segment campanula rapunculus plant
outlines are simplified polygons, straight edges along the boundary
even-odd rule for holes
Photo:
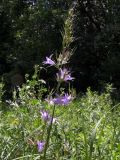
[[[48,111],[44,110],[40,111],[41,115],[41,117],[45,122],[47,129],[47,135],[45,143],[41,143],[43,142],[41,140],[38,144],[39,147],[38,150],[39,152],[43,150],[44,148],[44,154],[43,158],[46,159],[46,156],[47,150],[49,146],[49,141],[51,133],[53,123],[57,122],[56,121],[56,118],[54,118],[55,110],[57,105],[62,106],[67,106],[73,100],[73,96],[71,94],[67,93],[60,93],[60,89],[63,82],[67,82],[74,80],[74,79],[71,75],[70,69],[69,71],[64,65],[69,62],[68,61],[70,57],[70,55],[68,51],[66,55],[64,52],[60,54],[56,60],[51,59],[52,55],[51,54],[48,58],[47,56],[46,59],[43,63],[44,64],[56,67],[58,71],[56,74],[57,87],[55,88],[54,89],[54,94],[52,95],[48,95],[48,98],[45,99],[49,105],[49,106],[53,106],[53,110],[51,116]],[[58,124],[60,123],[55,123]],[[55,95],[57,96],[54,96]]]

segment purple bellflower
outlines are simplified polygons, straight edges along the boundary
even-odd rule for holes
[[[37,144],[38,148],[38,152],[42,152],[44,148],[45,144],[45,142],[43,141],[38,141]]]
[[[71,75],[70,71],[68,71],[65,67],[64,69],[60,69],[58,73],[57,74],[57,81],[70,81],[74,79],[75,78],[71,77]]]
[[[71,95],[66,94],[62,97],[62,101],[63,105],[68,105],[71,101],[73,98]]]
[[[52,120],[52,123],[56,123],[57,122],[57,118],[52,118],[52,116],[50,116],[48,112],[44,111],[40,111],[41,115],[41,118],[46,122],[49,124],[50,124]]]
[[[71,95],[65,94],[60,96],[58,95],[54,98],[50,98],[50,103],[49,102],[49,100],[46,101],[50,104],[54,105],[52,104],[61,105],[68,105],[71,101],[73,98]]]
[[[40,111],[41,115],[41,118],[45,121],[50,121],[51,118],[48,112],[44,111]]]
[[[55,98],[54,99],[54,104],[63,105],[67,105],[71,102],[72,98],[72,96],[67,94],[64,95],[60,96],[59,96]]]
[[[43,60],[43,64],[47,64],[52,66],[55,65],[55,62],[51,59],[52,55],[50,57],[46,57],[46,60],[44,62]]]

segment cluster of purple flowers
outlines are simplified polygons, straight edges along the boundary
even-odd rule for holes
[[[70,103],[73,98],[72,96],[67,93],[67,94],[62,95],[58,95],[54,98],[51,97],[46,99],[47,102],[51,105],[63,105],[61,106],[68,105]]]
[[[67,105],[71,102],[72,98],[72,96],[67,94],[66,94],[62,96],[58,96],[57,98],[54,98],[54,104],[63,105]]]
[[[65,55],[61,56],[63,55],[61,54],[56,62],[53,60],[52,59],[52,54],[50,57],[46,57],[46,60],[42,63],[45,65],[55,66],[55,67],[59,69],[57,74],[56,75],[56,79],[59,84],[62,82],[71,81],[74,79],[71,75],[71,73],[68,69],[60,67],[62,66],[62,65],[67,63],[68,57],[68,56],[67,54],[65,58]],[[65,106],[67,105],[72,101],[73,97],[71,94],[65,93],[61,95],[56,95],[56,97],[52,98],[52,96],[46,99],[46,101],[49,103],[47,104],[54,105],[58,105]],[[51,116],[47,111],[43,110],[40,111],[41,114],[41,118],[46,122],[49,124],[56,122],[56,118],[53,117],[55,116]],[[42,152],[44,148],[46,143],[43,141],[38,141],[37,143],[38,147],[38,151],[41,152]],[[64,62],[63,64],[62,60],[63,58]]]
[[[74,79],[71,75],[70,71],[65,68],[62,69],[61,67],[56,75],[57,75],[57,81],[70,81]],[[46,57],[46,59],[43,63],[43,64],[52,65],[50,66],[57,65],[57,63],[54,63],[56,62],[51,59],[52,55],[50,57]]]

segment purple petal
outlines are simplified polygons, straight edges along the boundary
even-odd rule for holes
[[[50,117],[49,113],[45,111],[40,111],[41,115],[41,118],[45,121],[49,121]]]
[[[65,78],[65,81],[70,81],[74,79],[74,78],[70,76],[72,75],[67,75]]]
[[[74,79],[75,78],[71,77],[71,75],[70,71],[68,71],[65,67],[64,69],[60,69],[58,73],[56,74],[57,76],[57,80],[60,81],[70,81]]]
[[[71,102],[72,98],[72,97],[73,96],[66,94],[62,96],[58,96],[57,98],[54,98],[54,103],[60,105],[67,105]]]
[[[54,105],[54,104],[59,105],[68,105],[71,101],[73,98],[72,96],[68,94],[65,94],[60,96],[58,95],[54,98],[50,97],[52,98],[46,99],[46,100],[48,103]]]
[[[54,65],[55,65],[55,62],[51,59],[51,55],[50,57],[46,57],[46,60],[42,62],[44,63],[42,64]]]
[[[42,152],[44,148],[45,142],[43,141],[38,141],[37,144],[38,148],[38,152]]]

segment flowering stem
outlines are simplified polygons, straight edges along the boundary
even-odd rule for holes
[[[61,82],[59,82],[56,88],[55,92],[58,93],[59,91],[59,87],[60,89]]]
[[[50,122],[49,128],[48,128],[46,141],[45,146],[43,159],[45,160],[46,158],[46,154],[49,143],[50,135],[52,127],[53,121],[55,110],[55,104],[53,107],[52,118]]]

